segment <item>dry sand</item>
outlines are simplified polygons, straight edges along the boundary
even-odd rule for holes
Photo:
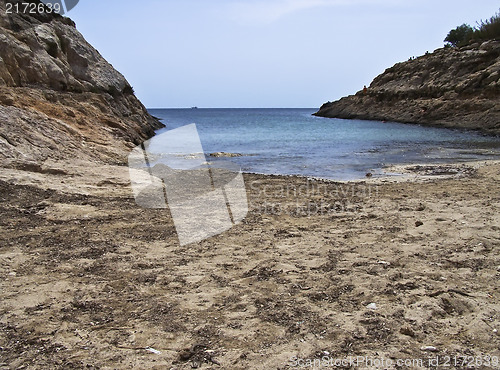
[[[245,221],[225,233],[196,244],[180,247],[168,211],[143,209],[135,204],[128,183],[127,170],[120,167],[66,164],[63,171],[27,171],[0,169],[0,290],[0,368],[89,368],[189,369],[193,367],[235,369],[282,369],[313,361],[343,359],[364,355],[369,364],[358,362],[359,368],[375,368],[380,359],[395,362],[381,368],[419,368],[397,365],[396,360],[423,360],[422,368],[449,364],[448,368],[464,368],[471,360],[488,364],[487,356],[500,356],[500,287],[500,162],[455,166],[409,167],[407,176],[347,183],[326,182],[294,177],[244,175],[251,209]],[[346,362],[340,368],[355,368]]]

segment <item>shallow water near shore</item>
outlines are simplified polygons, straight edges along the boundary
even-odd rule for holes
[[[193,123],[197,126],[205,154],[222,152],[243,154],[230,160],[240,165],[244,172],[287,175],[298,175],[337,180],[352,180],[364,178],[367,173],[380,174],[386,166],[416,163],[451,163],[493,159],[500,159],[500,138],[484,136],[478,133],[389,122],[331,119],[312,116],[316,109],[282,109],[149,109],[151,114],[161,119],[167,127],[158,131],[158,134]],[[161,146],[161,137],[151,139],[154,144]],[[210,158],[214,162],[220,159]]]

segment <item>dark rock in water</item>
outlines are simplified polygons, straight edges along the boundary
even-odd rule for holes
[[[338,101],[324,104],[315,115],[325,117],[351,119],[362,119],[410,123],[455,128],[479,130],[487,134],[500,135],[500,41],[488,41],[481,44],[467,46],[460,48],[441,48],[434,52],[409,61],[396,64],[374,79],[369,88],[354,95],[343,98]]]
[[[77,30],[73,21],[56,14],[6,14],[5,2],[0,2],[0,107],[0,154],[3,166],[14,166],[24,162],[42,162],[48,159],[90,159],[111,163],[124,163],[131,148],[154,135],[154,130],[163,126],[158,120],[149,115],[145,108],[135,96],[132,88],[125,78],[108,63],[83,37]]]
[[[210,153],[210,157],[219,158],[225,157],[229,158],[236,157],[240,157],[244,155],[237,153],[236,153],[216,152],[214,153]]]

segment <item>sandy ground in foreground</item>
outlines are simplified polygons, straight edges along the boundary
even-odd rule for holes
[[[199,243],[180,247],[168,211],[143,209],[134,204],[124,168],[66,166],[63,171],[26,172],[0,169],[0,369],[28,368],[168,368],[283,369],[323,359],[323,366],[351,356],[367,356],[358,363],[343,363],[341,368],[376,368],[383,358],[386,362],[380,368],[427,368],[439,364],[441,368],[500,367],[490,356],[500,356],[500,162],[453,166],[407,166],[407,176],[396,180],[374,179],[353,183],[324,182],[293,177],[244,175],[251,209],[246,219],[229,231]],[[414,361],[411,367],[397,360]]]

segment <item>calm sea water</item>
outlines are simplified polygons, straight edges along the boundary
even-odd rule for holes
[[[150,113],[162,120],[168,127],[157,132],[159,133],[193,123],[197,126],[205,153],[220,152],[241,153],[242,157],[230,158],[232,162],[239,164],[244,172],[271,174],[301,175],[340,180],[362,179],[368,171],[378,175],[384,167],[395,164],[459,162],[500,158],[500,138],[486,137],[476,133],[403,124],[372,121],[329,119],[311,116],[317,109],[151,109]]]

